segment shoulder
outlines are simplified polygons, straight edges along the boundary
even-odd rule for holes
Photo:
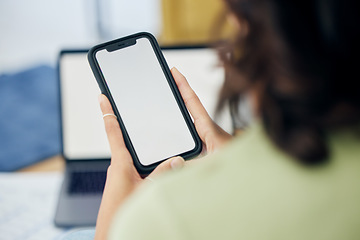
[[[113,225],[110,230],[109,239],[176,239],[185,239],[180,231],[176,216],[167,199],[166,194],[160,185],[152,182],[147,182],[131,196],[121,209],[118,210],[113,221]]]
[[[176,239],[176,237],[181,237],[178,239],[190,239],[194,234],[193,229],[200,229],[204,227],[204,215],[215,218],[220,211],[226,214],[221,217],[226,218],[230,210],[229,206],[235,204],[238,199],[239,191],[233,191],[237,184],[240,188],[239,182],[233,180],[249,177],[248,173],[254,172],[259,163],[253,160],[255,154],[259,155],[268,155],[268,151],[275,151],[268,144],[267,139],[261,134],[261,127],[256,126],[242,136],[237,138],[222,150],[211,156],[208,156],[196,163],[177,172],[172,172],[161,177],[154,182],[150,182],[146,184],[141,188],[129,199],[127,203],[118,213],[114,223],[117,227],[112,230],[117,239],[120,235],[125,238],[132,236],[132,239],[139,239],[150,235],[154,235],[156,239]],[[241,184],[248,185],[248,181],[240,182]],[[230,202],[224,201],[224,198],[232,201]],[[168,229],[162,229],[164,225]],[[122,234],[131,234],[126,236]],[[141,227],[141,231],[137,229]]]
[[[340,237],[343,232],[356,233],[356,228],[346,227],[343,223],[360,221],[360,210],[355,213],[352,209],[356,201],[360,201],[360,190],[349,189],[348,185],[360,182],[360,176],[354,173],[360,169],[359,163],[352,164],[352,173],[341,171],[337,159],[342,157],[335,154],[332,165],[310,171],[297,165],[294,160],[280,151],[268,140],[260,126],[256,126],[242,136],[236,139],[221,151],[194,165],[189,168],[167,175],[144,187],[134,194],[115,220],[117,235],[129,239],[151,238],[158,239],[208,239],[231,238],[235,236],[242,236],[248,239],[259,239],[269,235],[277,239],[302,239],[310,236],[318,236],[321,240],[323,232],[313,226],[326,227],[335,224],[339,224],[334,232]]]

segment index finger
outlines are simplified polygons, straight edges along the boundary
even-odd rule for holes
[[[190,86],[185,77],[174,67],[171,70],[172,73],[175,81],[181,94],[185,104],[190,113],[194,119],[194,122],[206,120],[204,121],[212,121],[206,110],[202,104],[200,100],[196,94]]]

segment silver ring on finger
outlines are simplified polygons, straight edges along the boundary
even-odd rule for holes
[[[113,114],[109,113],[108,114],[104,114],[103,117],[103,119],[108,116],[111,116],[117,118],[117,116]]]

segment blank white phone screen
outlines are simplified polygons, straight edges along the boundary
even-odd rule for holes
[[[146,38],[139,38],[134,45],[123,48],[110,52],[105,49],[101,50],[96,53],[96,58],[122,120],[124,124],[136,153],[141,164],[146,166],[165,159],[195,149],[195,142],[185,121],[162,69],[149,40]]]

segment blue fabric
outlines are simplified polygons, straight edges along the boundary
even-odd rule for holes
[[[0,75],[0,171],[12,171],[26,166],[49,157],[60,153],[59,120],[58,88],[56,72],[54,68],[47,66],[40,66],[11,75]]]
[[[95,229],[88,229],[84,230],[80,229],[79,230],[75,230],[68,233],[59,240],[93,240],[95,235]]]

